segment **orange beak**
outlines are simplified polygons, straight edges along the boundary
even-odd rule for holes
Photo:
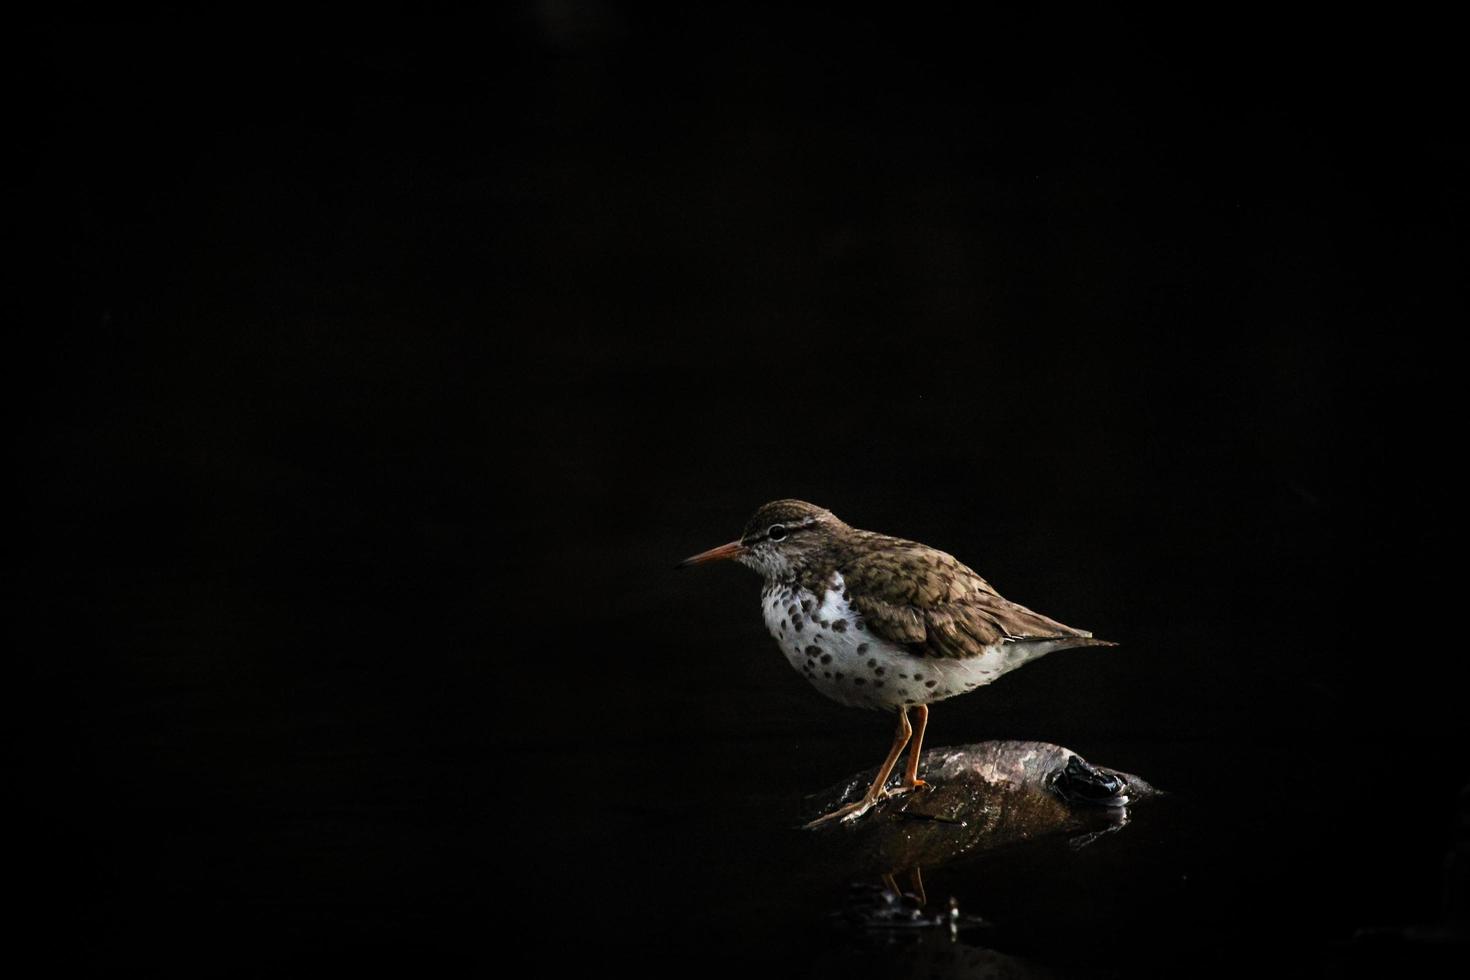
[[[675,567],[682,568],[717,561],[735,559],[745,554],[747,550],[740,541],[736,540],[685,559]]]

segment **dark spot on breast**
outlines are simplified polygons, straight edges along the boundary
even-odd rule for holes
[[[834,672],[834,680],[841,681],[844,675],[840,672]]]
[[[855,628],[859,631],[865,631],[865,623],[862,619],[858,619],[855,623]]]
[[[860,655],[867,653],[869,648],[869,644],[865,643],[860,643],[857,648],[856,652]]]
[[[925,685],[927,688],[931,688],[936,687],[937,681],[933,680],[925,681]]]
[[[859,686],[863,686],[866,682],[864,678],[860,677],[854,677],[854,684]]]
[[[829,664],[832,660],[832,656],[830,653],[822,654],[821,660],[823,664]]]
[[[875,687],[880,688],[884,686],[885,682],[881,679],[874,682]]]
[[[877,668],[877,660],[874,658],[867,661],[867,665],[871,668]],[[861,650],[858,652],[862,652]]]
[[[821,653],[820,647],[813,645],[809,645],[805,651],[808,656],[815,657]]]
[[[788,615],[794,617],[797,611],[797,606],[793,603],[787,607],[786,611]]]
[[[829,624],[826,620],[820,618],[817,622],[819,627],[823,629],[828,628]]]
[[[801,607],[803,611],[810,613],[814,604],[812,600],[802,600]]]
[[[918,681],[923,679],[924,675],[920,672],[915,672],[912,676],[914,680]]]
[[[796,632],[801,633],[803,628],[803,624],[798,620],[793,620],[792,624]]]
[[[834,632],[844,633],[847,629],[847,621],[839,619],[832,624],[832,628]]]
[[[881,666],[874,668],[875,673],[878,675],[883,675],[885,672],[885,668]]]
[[[844,602],[850,603],[851,599],[850,590],[844,589],[842,596]]]

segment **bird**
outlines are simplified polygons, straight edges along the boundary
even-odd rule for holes
[[[758,507],[736,540],[682,560],[680,568],[731,559],[763,575],[762,599],[765,624],[789,663],[824,696],[847,706],[897,713],[897,725],[888,753],[863,797],[807,823],[809,829],[834,821],[854,821],[884,799],[926,787],[918,773],[930,704],[972,691],[1045,654],[1061,649],[1117,646],[1003,598],[983,577],[948,553],[920,543],[849,526],[826,508],[801,500],[781,498]],[[898,787],[885,787],[905,746],[911,749]]]

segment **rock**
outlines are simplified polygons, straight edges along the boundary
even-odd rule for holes
[[[1053,835],[1071,835],[1074,846],[1082,846],[1101,835],[1126,826],[1128,807],[1160,793],[1140,777],[1087,763],[1073,751],[1050,743],[1023,741],[994,741],[927,751],[922,773],[929,787],[884,801],[854,822],[835,821],[822,825],[813,832],[874,872],[943,865],[963,855]],[[869,770],[809,798],[808,820],[859,798],[876,774]]]

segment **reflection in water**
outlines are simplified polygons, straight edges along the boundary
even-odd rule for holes
[[[930,907],[924,895],[921,872],[916,867],[908,872],[911,891],[900,890],[894,875],[883,875],[885,885],[853,885],[840,918],[856,935],[865,966],[878,966],[883,976],[948,977],[1027,977],[1050,976],[1050,971],[1025,959],[990,948],[986,941],[992,928],[983,918],[963,913],[957,900],[951,897],[937,908]]]
[[[913,935],[922,930],[938,930],[953,939],[957,937],[961,919],[958,902],[952,897],[941,911],[930,909],[923,890],[921,870],[916,868],[909,871],[911,890],[904,893],[892,874],[883,876],[883,885],[853,884],[842,916],[848,923],[871,935],[882,936],[891,940],[902,935]],[[984,922],[976,917],[972,922],[967,920],[966,925],[980,925]]]
[[[910,872],[910,882],[911,890],[907,895],[917,901],[918,907],[923,908],[927,903],[927,898],[923,887],[922,874],[922,868],[913,868]],[[901,898],[906,896],[900,889],[893,874],[889,873],[882,876],[884,883],[894,896]]]
[[[1106,815],[1109,822],[1100,828],[1080,834],[1069,839],[1069,844],[1075,851],[1085,847],[1102,837],[1120,830],[1129,824],[1129,814],[1126,807],[1106,811]]]
[[[838,917],[859,937],[858,945],[892,962],[895,975],[955,977],[1052,975],[1045,966],[991,948],[995,930],[983,917],[965,912],[955,897],[928,899],[921,870],[1040,838],[1067,836],[1071,849],[1080,849],[1129,825],[1129,806],[1159,793],[1141,778],[1090,764],[1071,751],[1048,743],[1003,741],[984,743],[931,752],[926,773],[928,791],[891,800],[854,825],[833,825],[816,832],[820,860],[838,861],[858,876],[883,882],[853,885]],[[825,812],[866,787],[870,774],[856,774],[844,783],[808,800],[812,810]]]

